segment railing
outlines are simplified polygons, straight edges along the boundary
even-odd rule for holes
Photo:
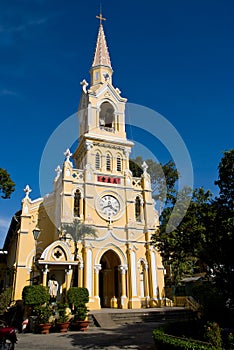
[[[84,181],[84,171],[79,169],[73,169],[72,173],[72,177],[75,179],[79,180],[80,181]]]
[[[175,296],[174,299],[174,306],[183,307],[187,306],[186,305],[186,297],[184,296]]]
[[[114,133],[115,131],[116,130],[112,127],[100,126],[101,131],[102,130],[106,130],[105,131]]]
[[[187,296],[189,297],[186,297],[186,307],[187,307],[191,310],[196,311],[200,308],[200,304],[191,296]]]
[[[196,311],[199,309],[200,305],[192,296],[175,296],[174,299],[174,306],[181,307],[185,307],[191,310]]]

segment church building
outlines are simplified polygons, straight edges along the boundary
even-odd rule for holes
[[[5,241],[3,250],[6,256],[6,273],[0,276],[4,287],[13,286],[13,300],[22,299],[22,291],[25,285],[34,284],[52,285],[51,281],[56,281],[56,299],[61,300],[71,286],[83,286],[89,290],[89,309],[112,308],[132,309],[150,307],[160,307],[164,298],[164,269],[161,258],[155,247],[150,244],[152,235],[159,224],[152,196],[151,181],[146,162],[142,166],[142,176],[134,177],[129,167],[129,159],[134,143],[127,139],[125,128],[125,107],[127,99],[121,96],[121,91],[112,84],[113,71],[102,22],[103,18],[100,14],[100,23],[94,56],[90,71],[90,85],[84,79],[81,83],[81,96],[78,111],[79,129],[77,149],[72,154],[68,148],[65,152],[65,159],[61,167],[57,168],[53,191],[42,198],[32,199],[30,186],[26,186],[21,210],[14,215]],[[78,222],[88,229],[77,241],[69,230],[62,229],[70,224],[75,228]],[[95,231],[94,235],[88,234],[91,226]]]

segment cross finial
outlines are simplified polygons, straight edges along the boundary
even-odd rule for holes
[[[24,190],[25,194],[25,198],[29,198],[29,195],[32,190],[31,189],[29,186],[30,185],[26,185],[25,189]]]
[[[66,161],[70,161],[69,160],[72,155],[72,154],[68,148],[67,148],[65,152],[64,151],[65,158],[66,156]]]
[[[95,17],[100,20],[100,25],[102,25],[102,21],[105,21],[107,19],[103,17],[101,12],[100,10],[100,15]]]

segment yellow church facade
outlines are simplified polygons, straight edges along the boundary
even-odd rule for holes
[[[133,143],[127,139],[125,129],[125,107],[127,100],[121,96],[121,91],[112,84],[113,72],[103,27],[100,23],[94,57],[90,72],[90,86],[84,79],[81,83],[82,90],[78,112],[79,125],[78,146],[73,155],[68,148],[64,153],[65,159],[61,167],[57,167],[57,175],[54,180],[54,191],[42,198],[31,200],[30,187],[26,186],[21,210],[14,216],[3,248],[7,253],[7,262],[8,276],[5,284],[13,287],[13,300],[22,299],[22,290],[25,285],[37,283],[47,286],[51,279],[56,279],[58,286],[56,293],[57,300],[61,300],[71,286],[83,286],[89,289],[89,309],[99,309],[104,307],[124,308],[160,307],[164,298],[164,270],[161,258],[155,247],[150,244],[151,237],[158,225],[158,216],[155,210],[150,177],[147,171],[147,163],[142,165],[143,171],[141,177],[134,177],[129,168],[129,159]],[[96,235],[86,235],[78,240],[77,247],[73,237],[68,231],[62,229],[63,225],[75,223],[73,221],[83,223],[86,228],[93,227]]]

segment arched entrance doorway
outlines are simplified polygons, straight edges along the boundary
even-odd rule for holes
[[[119,272],[119,266],[121,263],[119,256],[112,250],[108,250],[108,251],[104,253],[100,261],[101,266],[101,270],[99,276],[99,290],[101,307],[119,307],[120,298],[121,294],[121,280]]]

